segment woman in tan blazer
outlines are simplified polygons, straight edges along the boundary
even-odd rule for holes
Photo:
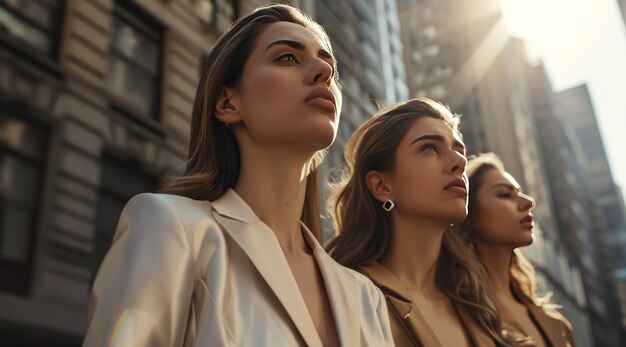
[[[89,304],[89,325],[84,346],[180,347],[185,346],[393,346],[385,302],[379,290],[365,277],[334,262],[320,246],[321,232],[317,195],[316,172],[323,152],[335,139],[341,106],[341,95],[337,85],[336,65],[328,38],[321,27],[300,11],[288,6],[275,5],[258,9],[238,21],[215,44],[203,69],[192,113],[189,154],[184,175],[175,179],[159,194],[141,194],[131,199],[122,213],[112,246],[105,258],[95,280]]]
[[[466,216],[467,185],[465,148],[458,127],[458,119],[446,107],[430,99],[418,98],[382,110],[367,121],[353,134],[346,148],[345,155],[349,170],[329,201],[329,208],[339,235],[328,245],[329,252],[339,263],[360,270],[381,288],[387,300],[394,339],[398,346],[494,346],[507,344],[499,326],[500,322],[495,306],[488,299],[484,290],[479,263],[460,239],[448,231],[451,224],[464,220]]]
[[[532,230],[534,225],[532,210],[535,203],[533,198],[523,193],[521,187],[511,175],[505,171],[503,163],[491,152],[471,159],[468,168],[470,193],[469,194],[468,217],[457,229],[474,249],[487,274],[489,292],[501,313],[505,335],[515,339],[523,346],[542,347],[546,346],[557,347],[575,346],[570,326],[567,320],[550,304],[548,299],[537,297],[534,286],[535,282],[533,267],[525,258],[518,248],[533,243]]]

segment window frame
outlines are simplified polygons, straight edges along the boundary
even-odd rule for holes
[[[37,186],[32,209],[32,213],[34,217],[34,221],[30,228],[27,242],[28,244],[26,262],[20,263],[4,258],[0,258],[0,278],[12,279],[9,281],[0,281],[0,292],[5,292],[25,297],[30,296],[32,278],[34,274],[34,265],[35,251],[41,219],[40,219],[43,206],[42,200],[46,185],[46,175],[50,162],[49,158],[50,152],[50,144],[53,133],[52,125],[32,115],[28,107],[21,103],[15,102],[7,102],[0,99],[0,116],[5,116],[15,118],[20,120],[31,126],[35,126],[41,129],[44,137],[41,160],[38,161],[4,144],[0,143],[0,151],[1,151],[22,160],[37,162]],[[4,231],[0,229],[0,232],[4,233]]]
[[[43,51],[23,40],[0,31],[0,49],[6,49],[8,52],[17,56],[25,61],[34,65],[46,72],[60,79],[65,79],[65,73],[59,64],[60,54],[60,46],[62,35],[63,27],[66,18],[67,0],[59,0],[59,6],[56,13],[52,15],[55,21],[54,27],[43,32],[43,34],[50,38],[50,47],[49,52]],[[19,13],[12,11],[7,7],[1,6],[20,20],[30,22],[29,20]],[[52,34],[46,35],[48,30],[52,31]]]
[[[107,90],[109,97],[109,105],[112,110],[124,116],[163,137],[165,133],[161,125],[162,119],[162,108],[161,102],[163,91],[164,40],[165,28],[159,21],[152,17],[142,9],[128,0],[116,0],[114,4],[112,11],[113,18],[119,18],[122,22],[131,27],[156,45],[158,49],[157,66],[155,76],[150,76],[148,68],[134,61],[119,50],[111,42],[108,49],[109,58],[108,64],[112,63],[112,59],[119,59],[134,70],[146,75],[152,79],[154,84],[154,88],[152,98],[150,105],[151,110],[146,115],[142,112],[130,102],[121,97],[117,96],[108,86],[109,81],[107,79]]]

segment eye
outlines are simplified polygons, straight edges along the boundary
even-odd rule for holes
[[[507,192],[508,193],[504,193],[498,194],[498,197],[503,198],[511,198],[512,196],[512,194]]]
[[[288,53],[286,54],[284,54],[277,58],[276,61],[290,62],[297,63],[298,63],[298,61],[294,54]]]
[[[421,152],[437,152],[437,146],[434,144],[424,144],[420,149]]]

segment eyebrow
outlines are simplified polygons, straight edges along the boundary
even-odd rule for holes
[[[521,188],[516,187],[508,183],[498,183],[494,185],[493,185],[492,189],[496,189],[500,187],[504,187],[508,189],[508,190],[520,192],[520,193],[522,192]]]
[[[430,135],[424,135],[417,138],[413,140],[410,144],[411,145],[412,145],[417,142],[425,140],[430,140],[439,142],[444,143],[446,142],[444,136],[432,134],[428,134]],[[453,147],[461,148],[465,153],[466,148],[464,144],[455,139],[453,142]]]
[[[269,49],[274,46],[281,45],[286,45],[295,49],[303,51],[305,50],[305,46],[300,42],[296,41],[283,39],[284,40],[278,40],[273,42],[266,47],[265,52]],[[332,54],[328,51],[324,49],[320,49],[318,53],[319,56],[333,60],[333,63],[337,63],[336,62]]]

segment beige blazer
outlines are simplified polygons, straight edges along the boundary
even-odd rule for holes
[[[89,301],[89,324],[84,346],[132,346],[136,347],[187,346],[322,346],[321,341],[291,271],[274,234],[233,190],[228,190],[223,196],[213,202],[194,200],[179,196],[163,194],[140,194],[131,199],[122,212],[112,245],[98,272]],[[365,277],[338,264],[330,258],[304,225],[305,240],[312,248],[326,287],[342,346],[393,346],[386,304],[380,291]]]
[[[514,292],[519,300],[526,306],[531,318],[544,337],[547,346],[554,347],[576,347],[570,324],[565,317],[555,310],[545,310],[526,299],[524,295],[517,288],[513,287]],[[523,334],[512,327],[504,324],[504,330],[512,332],[515,334]],[[527,347],[534,346],[534,344],[528,344]]]
[[[388,304],[389,313],[393,337],[397,346],[440,347],[445,347],[438,338],[417,306],[413,304],[410,294],[393,274],[377,262],[373,262],[357,269],[368,277],[382,290]],[[493,339],[482,330],[471,318],[468,313],[462,306],[453,304],[466,330],[472,346],[479,347],[495,347],[496,345]]]

